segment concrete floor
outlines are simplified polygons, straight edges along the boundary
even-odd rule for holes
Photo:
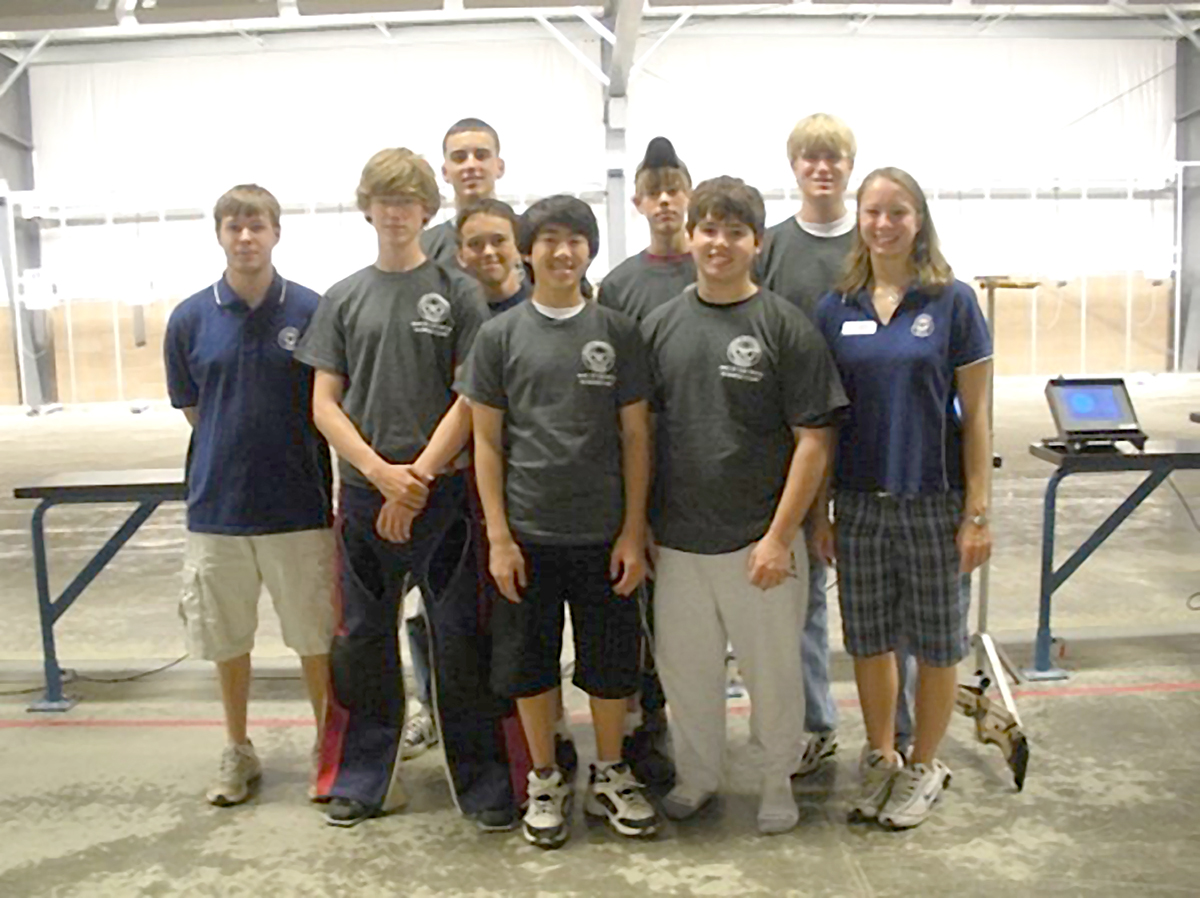
[[[956,717],[941,755],[955,773],[944,807],[925,826],[904,835],[844,824],[862,732],[846,657],[835,655],[835,693],[843,706],[842,747],[836,766],[796,784],[804,815],[794,834],[765,839],[754,834],[755,763],[744,700],[730,700],[730,793],[714,810],[648,844],[627,844],[578,818],[573,841],[561,852],[542,853],[514,835],[479,835],[453,811],[435,755],[409,764],[410,808],[346,832],[329,829],[303,799],[311,727],[296,672],[264,604],[252,731],[267,769],[262,795],[242,809],[213,810],[201,798],[223,742],[211,669],[191,661],[131,684],[93,682],[147,669],[184,653],[175,607],[182,540],[182,508],[161,508],[58,625],[61,662],[81,675],[68,689],[84,701],[67,715],[28,715],[28,696],[7,693],[38,688],[40,649],[28,536],[29,504],[10,499],[12,487],[56,472],[179,465],[186,442],[186,425],[170,411],[92,408],[35,419],[0,411],[0,767],[0,896],[343,895],[901,895],[1200,895],[1200,747],[1200,615],[1185,604],[1200,587],[1200,538],[1168,488],[1156,492],[1059,593],[1053,613],[1069,682],[1019,686],[1019,702],[1034,753],[1025,792],[1015,793],[997,749],[976,744],[969,721]],[[1052,429],[1039,381],[1006,379],[997,388],[997,449],[1006,461],[996,483],[991,626],[1019,663],[1027,663],[1036,619],[1042,490],[1051,468],[1027,455],[1026,445]],[[56,509],[49,514],[53,582],[59,590],[126,513],[95,506]],[[1155,437],[1200,438],[1186,413],[1200,409],[1200,381],[1159,377],[1129,383],[1144,426]],[[1060,492],[1060,546],[1075,546],[1134,487],[1138,477],[1069,478]],[[584,700],[574,689],[568,694],[582,751],[590,753]],[[1174,481],[1200,511],[1200,475],[1180,473]]]

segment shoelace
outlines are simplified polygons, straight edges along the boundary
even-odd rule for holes
[[[230,779],[237,772],[241,758],[240,752],[232,751],[228,751],[222,756],[221,777],[224,779]]]
[[[919,787],[921,778],[918,776],[906,775],[902,773],[893,785],[893,790],[894,794],[898,794],[902,799],[906,800],[916,793]]]

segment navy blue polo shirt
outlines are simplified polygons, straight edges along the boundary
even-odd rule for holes
[[[311,421],[312,369],[293,359],[293,351],[319,304],[319,294],[276,276],[263,301],[252,310],[223,279],[179,304],[169,318],[164,346],[168,393],[175,408],[195,407],[198,415],[190,446],[187,479],[188,529],[195,532],[236,535],[258,535],[330,527],[332,471],[328,446]]]
[[[869,290],[850,295],[826,294],[817,305],[816,322],[832,350],[850,406],[840,429],[835,475],[837,489],[886,493],[901,496],[964,490],[962,458],[961,419],[955,409],[955,370],[992,356],[990,333],[972,287],[957,280],[934,294],[909,290],[887,325],[882,324],[874,310]]]

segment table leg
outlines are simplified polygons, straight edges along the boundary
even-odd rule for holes
[[[28,710],[42,712],[60,712],[69,710],[76,701],[63,695],[63,673],[58,664],[54,634],[55,611],[50,592],[43,520],[45,513],[53,503],[44,500],[34,511],[31,524],[39,614],[43,647],[45,686],[44,696],[30,705]]]
[[[1051,601],[1054,588],[1054,540],[1057,490],[1060,482],[1065,476],[1060,468],[1050,477],[1046,489],[1044,502],[1042,556],[1040,587],[1039,620],[1035,646],[1034,668],[1023,671],[1025,677],[1032,681],[1066,679],[1068,675],[1064,670],[1054,667],[1051,662],[1052,635],[1051,630]]]

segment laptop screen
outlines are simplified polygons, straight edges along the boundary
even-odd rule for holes
[[[1046,393],[1057,425],[1062,433],[1106,432],[1138,429],[1138,423],[1124,381],[1119,379],[1087,379],[1050,381]]]

